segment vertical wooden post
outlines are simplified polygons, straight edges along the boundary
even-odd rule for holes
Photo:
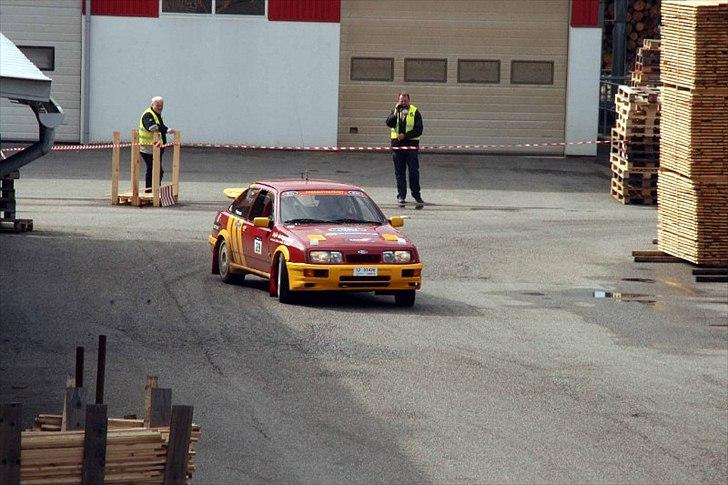
[[[20,403],[9,403],[0,405],[0,483],[10,485],[18,485],[20,481],[21,457],[21,428],[22,408]]]
[[[151,397],[149,421],[149,428],[165,427],[170,426],[172,406],[172,389],[166,388],[152,388]]]
[[[169,485],[185,484],[186,480],[188,457],[192,425],[193,407],[176,405],[172,409],[172,414],[169,439],[167,450],[164,484]]]
[[[81,387],[67,387],[65,391],[64,406],[62,420],[61,430],[64,431],[83,429],[85,421],[85,412],[86,398],[85,389]]]
[[[138,129],[133,129],[132,132],[131,161],[131,181],[132,201],[132,205],[136,206],[140,206],[139,191],[139,177],[140,173],[139,134]]]
[[[175,131],[174,135],[173,150],[172,180],[173,190],[173,196],[176,202],[178,198],[179,190],[180,164],[180,149],[181,151],[180,140],[181,136],[179,131]]]
[[[102,404],[103,402],[105,379],[106,346],[106,335],[99,335],[98,345],[97,364],[96,394],[95,404]]]
[[[159,132],[155,132],[153,135],[153,170],[152,191],[153,207],[160,207],[160,195],[159,191],[160,187],[161,171],[160,173],[161,165],[161,152],[160,148],[161,140]]]
[[[147,376],[144,390],[145,406],[145,414],[144,423],[145,427],[150,427],[150,420],[152,405],[152,390],[158,387],[158,376]]]
[[[107,433],[107,406],[102,404],[90,404],[86,406],[84,441],[81,484],[85,485],[100,484],[104,483],[106,455]]]
[[[120,171],[120,133],[114,130],[113,135],[112,164],[112,176],[111,199],[111,204],[114,205],[118,204],[119,181]]]

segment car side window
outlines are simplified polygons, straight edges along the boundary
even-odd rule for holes
[[[247,218],[249,212],[254,200],[260,191],[260,189],[254,187],[246,190],[231,204],[229,210],[240,217]]]
[[[250,213],[249,219],[252,220],[256,217],[272,217],[273,213],[273,194],[267,191],[261,191],[254,204]]]

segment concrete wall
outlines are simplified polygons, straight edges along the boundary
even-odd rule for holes
[[[601,46],[602,28],[569,28],[569,46],[566,114],[566,142],[571,143],[581,141],[593,141],[597,139],[598,123],[599,91],[599,80],[601,60]],[[597,144],[584,144],[582,145],[566,145],[565,155],[595,156],[597,152]]]
[[[165,98],[164,120],[167,125],[182,130],[183,142],[283,145],[335,145],[337,128],[339,33],[339,23],[271,22],[264,18],[200,15],[163,14],[158,18],[142,18],[93,16],[91,20],[91,47],[90,142],[110,140],[113,130],[122,131],[122,139],[127,140],[152,96],[161,95]]]

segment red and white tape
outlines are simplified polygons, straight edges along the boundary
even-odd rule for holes
[[[192,148],[217,148],[251,150],[309,151],[332,152],[357,152],[376,151],[407,150],[418,149],[422,151],[478,150],[500,148],[518,148],[557,147],[573,145],[602,144],[612,143],[608,140],[585,140],[587,141],[565,142],[537,143],[505,144],[475,144],[453,145],[422,145],[418,147],[365,146],[281,146],[234,144],[188,143],[180,146]],[[55,145],[51,150],[60,151],[95,150],[115,148],[115,143],[103,143],[99,144],[71,145]],[[2,149],[3,152],[21,151],[25,147],[10,147]],[[117,146],[121,148],[132,147],[132,142],[121,142]],[[171,147],[173,143],[166,143],[163,147]]]

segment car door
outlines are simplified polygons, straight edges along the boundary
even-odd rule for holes
[[[250,267],[249,263],[246,259],[243,249],[243,235],[247,228],[246,223],[250,210],[260,191],[258,187],[251,187],[241,193],[238,197],[230,206],[228,211],[231,216],[228,225],[228,229],[230,236],[228,243],[232,253],[233,262],[246,267]]]
[[[256,227],[253,220],[257,217],[267,217],[272,222],[274,219],[274,193],[268,190],[263,189],[259,193],[252,206],[247,219],[244,223],[247,226],[243,234],[243,246],[244,256],[250,267],[259,271],[269,272],[271,265],[271,255],[270,240],[272,232],[272,223],[267,227]]]

